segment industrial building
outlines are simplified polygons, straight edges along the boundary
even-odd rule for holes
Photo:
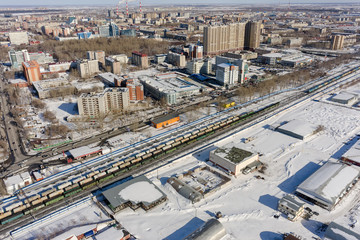
[[[347,162],[360,167],[360,137],[355,144],[348,150],[342,155],[341,160],[345,162]]]
[[[224,238],[227,234],[225,229],[221,223],[216,219],[212,218],[213,219],[208,220],[205,224],[183,239],[186,240],[220,240]]]
[[[328,210],[332,210],[337,203],[346,195],[357,182],[359,180],[360,174],[359,169],[342,163],[332,162],[327,162],[297,187],[296,191],[297,195],[306,200],[307,200]]]
[[[38,94],[38,98],[43,99],[53,97],[57,97],[59,95],[55,94],[52,96],[52,93],[59,93],[64,89],[69,89],[70,94],[74,94],[74,88],[69,82],[67,79],[59,78],[55,78],[57,79],[50,79],[39,81],[33,83],[33,86]]]
[[[29,43],[28,34],[27,32],[10,32],[9,35],[9,40],[12,45],[16,45],[27,44]]]
[[[42,77],[41,78],[40,68],[39,64],[35,61],[27,61],[29,62],[24,62],[22,63],[24,71],[24,73],[25,77],[30,85],[31,85],[36,81],[40,81]]]
[[[324,240],[348,240],[352,239],[357,240],[355,239],[360,239],[360,234],[355,232],[352,230],[334,222],[331,222],[328,226],[325,232],[324,236]]]
[[[80,74],[81,78],[88,78],[95,74],[99,72],[99,65],[98,60],[81,60],[83,61],[78,61],[77,68]]]
[[[134,51],[133,53],[132,51],[132,64],[138,66],[142,68],[147,68],[149,67],[149,63],[148,56],[145,54],[143,54],[139,52]]]
[[[231,64],[226,63],[222,63],[222,64],[217,65],[216,74],[216,80],[222,84],[224,86],[232,86],[237,84],[238,83],[239,71],[239,67]]]
[[[142,175],[111,188],[107,190],[102,193],[105,198],[105,202],[113,212],[117,212],[126,208],[129,207],[134,210],[141,208],[147,211],[164,202],[167,200],[167,196],[155,185],[146,177]]]
[[[296,221],[304,212],[304,206],[305,204],[299,200],[296,196],[289,194],[280,199],[278,203],[278,210],[283,213],[287,216],[289,220],[294,221]]]
[[[331,101],[343,104],[350,105],[354,104],[357,100],[358,95],[346,92],[339,92],[341,93],[337,94],[331,98]]]
[[[165,99],[167,104],[176,104],[182,101],[183,98],[190,97],[200,94],[201,90],[201,87],[194,84],[190,82],[184,78],[180,75],[173,73],[168,73],[164,74],[160,74],[153,77],[147,76],[143,76],[139,77],[139,78],[145,89],[145,93],[147,93],[151,95],[158,100]]]
[[[228,177],[213,169],[208,166],[202,167],[197,167],[186,172],[178,174],[174,177],[169,178],[167,181],[180,195],[188,199],[193,203],[197,202],[220,189],[230,184],[231,184],[231,179]]]
[[[237,175],[250,164],[254,162],[259,160],[259,157],[257,153],[253,153],[246,150],[240,149],[234,146],[228,146],[226,147],[220,147],[210,152],[209,161],[220,167],[230,173],[236,176]],[[229,144],[232,145],[234,144]]]
[[[297,138],[301,140],[306,140],[316,132],[318,128],[318,126],[296,119],[294,119],[276,128],[277,131],[295,138]]]
[[[87,146],[83,146],[81,147],[69,150],[66,154],[69,155],[67,156],[73,160],[75,160],[84,159],[90,156],[101,154],[102,150],[100,147],[93,147],[91,148]]]
[[[177,113],[173,113],[165,116],[160,117],[152,120],[151,122],[155,128],[159,128],[164,127],[170,124],[180,121],[180,118],[178,114]]]
[[[129,95],[129,90],[126,88],[106,88],[103,93],[96,94],[96,93],[82,93],[78,99],[78,103],[79,115],[88,117],[95,118],[106,115],[107,113],[114,112],[121,112],[127,110],[129,107],[130,102]]]

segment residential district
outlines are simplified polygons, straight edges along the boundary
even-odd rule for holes
[[[195,239],[200,240],[255,239],[316,239],[339,240],[360,239],[360,90],[360,3],[322,4],[300,4],[282,3],[271,5],[175,5],[153,6],[145,2],[121,1],[107,6],[68,6],[0,7],[0,89],[1,93],[0,156],[0,239],[60,239],[64,240],[91,239],[101,240],[116,239]]]

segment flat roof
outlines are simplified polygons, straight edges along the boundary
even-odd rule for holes
[[[158,124],[169,120],[180,116],[179,115],[178,113],[172,113],[167,115],[166,115],[152,120],[151,122],[155,124]]]
[[[288,206],[288,207],[297,211],[305,204],[299,200],[299,199],[292,195],[289,194],[279,200],[279,203],[284,204],[282,205]]]
[[[234,147],[228,148],[225,147],[217,148],[214,152],[217,156],[221,157],[230,161],[237,164],[252,156],[254,153],[248,151],[243,149],[239,149],[239,148],[232,146]]]
[[[296,119],[294,120],[292,120],[285,124],[279,127],[280,130],[284,130],[285,131],[294,133],[298,135],[303,136],[305,137],[310,135],[313,134],[317,127],[315,125]]]
[[[299,185],[296,191],[307,196],[316,198],[321,200],[332,205],[336,204],[337,200],[350,183],[352,183],[360,174],[359,169],[353,167],[342,163],[332,162],[327,162],[303,182]]]
[[[355,162],[360,163],[360,137],[357,142],[346,152],[343,154],[342,158],[346,158],[347,159]]]
[[[347,101],[348,101],[356,97],[355,94],[353,94],[345,92],[340,92],[340,93],[332,97],[332,100]]]
[[[87,146],[83,146],[81,147],[70,150],[69,149],[69,153],[76,159],[77,158],[101,151],[101,148],[99,147],[93,147],[91,148]]]
[[[167,196],[163,192],[146,177],[144,176],[140,176],[135,178],[107,190],[102,193],[107,200],[108,200],[112,207],[116,208],[117,207],[128,202],[130,202],[135,205],[142,202],[146,206],[148,206],[162,198]]]
[[[324,239],[325,240],[359,240],[360,238],[360,234],[359,234],[355,232],[350,229],[346,228],[345,227],[334,222],[331,222],[325,232]]]

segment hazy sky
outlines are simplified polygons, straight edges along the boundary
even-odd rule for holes
[[[280,4],[288,4],[288,0],[219,0],[158,0],[142,0],[142,6],[150,5],[173,4],[228,4]],[[95,4],[100,5],[116,5],[120,1],[112,0],[50,0],[16,0],[14,1],[0,0],[0,6],[8,6],[10,5],[15,6],[24,5],[28,6],[45,5],[91,5]],[[292,4],[293,3],[337,3],[346,2],[359,3],[359,0],[290,0]],[[134,2],[133,4],[138,1],[130,0],[129,1]]]

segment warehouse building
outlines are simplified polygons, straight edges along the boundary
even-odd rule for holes
[[[344,92],[342,92],[336,95],[331,98],[331,101],[343,104],[347,104],[351,105],[355,103],[357,100],[357,96],[355,94]]]
[[[81,147],[69,150],[68,153],[68,157],[69,157],[74,160],[76,160],[83,159],[87,157],[96,155],[101,154],[102,149],[99,147],[93,147],[91,148],[87,146],[83,146]]]
[[[223,237],[227,235],[226,231],[222,224],[216,219],[212,218],[213,219],[208,220],[203,226],[197,229],[192,233],[183,239],[186,240],[218,240],[223,239]]]
[[[309,201],[326,209],[331,210],[351,189],[355,185],[359,179],[360,175],[359,169],[345,164],[333,162],[328,162],[325,164],[302,183],[298,187],[296,191],[297,195],[304,199]]]
[[[324,240],[343,240],[360,239],[360,234],[355,232],[350,229],[344,227],[334,222],[331,222],[328,226],[325,232],[324,236]]]
[[[180,121],[180,119],[179,114],[175,113],[174,113],[154,119],[151,121],[152,125],[156,128],[159,128],[164,127],[170,124]]]
[[[254,162],[259,160],[259,157],[257,153],[253,153],[246,150],[240,149],[236,147],[232,146],[233,147],[223,147],[215,149],[210,152],[209,160],[216,165],[224,169],[234,175],[237,175],[250,164]]]
[[[341,158],[342,161],[347,162],[360,167],[360,137],[357,142],[345,153],[343,155]]]
[[[159,100],[161,99],[165,99],[167,104],[176,104],[182,101],[183,98],[190,97],[200,94],[202,88],[194,84],[177,74],[171,73],[164,74],[160,74],[154,77],[147,76],[143,76],[139,77],[140,81],[144,86],[145,92],[151,95],[155,98]]]
[[[134,210],[141,208],[147,211],[160,204],[167,200],[167,196],[155,185],[146,177],[142,175],[107,190],[102,193],[105,198],[105,202],[113,212],[117,212],[126,208],[129,207]]]
[[[311,136],[317,131],[318,127],[309,123],[301,121],[302,120],[295,119],[284,124],[277,128],[276,129],[277,131],[290,136],[296,138],[303,140],[307,139]]]

